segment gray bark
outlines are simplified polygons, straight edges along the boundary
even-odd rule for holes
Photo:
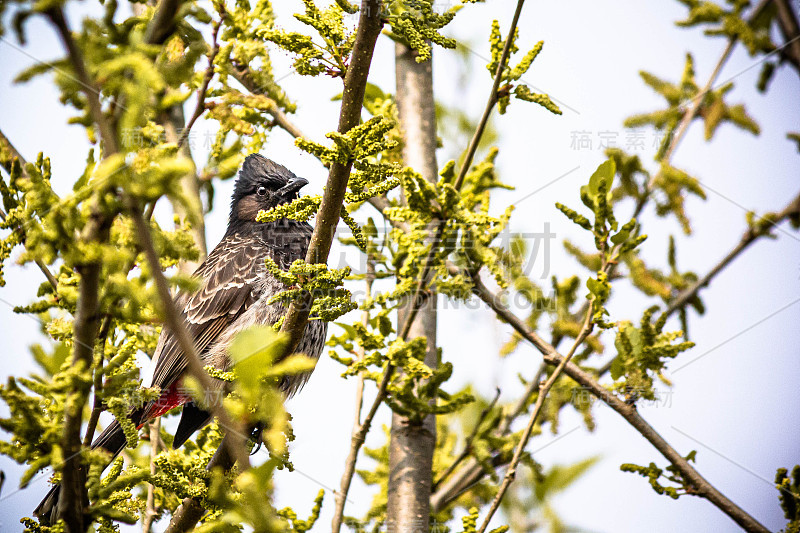
[[[421,424],[412,422],[404,417],[393,414],[390,444],[387,519],[387,532],[410,533],[429,531],[430,500],[432,480],[432,464],[436,437],[435,416],[427,416]],[[415,52],[403,44],[396,44],[396,96],[404,142],[403,153],[404,163],[418,171],[429,181],[436,182],[438,173],[435,150],[437,144],[431,61],[417,64]],[[433,369],[439,364],[436,346],[436,294],[422,289],[418,302],[407,302],[399,314],[398,324],[403,324],[411,306],[420,306],[409,331],[409,338],[425,336],[427,340],[426,364]],[[431,225],[431,236],[437,228]]]

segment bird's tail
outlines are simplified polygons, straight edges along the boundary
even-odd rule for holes
[[[92,444],[92,449],[102,448],[110,453],[113,460],[124,448],[126,444],[126,438],[120,425],[115,419],[95,440]],[[57,518],[59,497],[60,497],[60,485],[55,485],[50,490],[34,511],[33,514],[39,518],[42,522],[51,524],[55,522]]]

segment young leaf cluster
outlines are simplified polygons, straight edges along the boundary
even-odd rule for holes
[[[652,461],[647,467],[628,463],[620,465],[620,471],[634,473],[647,478],[651,486],[656,493],[660,495],[666,495],[673,499],[677,499],[683,495],[694,495],[694,488],[688,480],[684,480],[677,468],[673,465],[668,466],[665,470],[658,467]],[[696,451],[692,451],[684,458],[688,461],[695,462]],[[673,485],[661,485],[665,481],[671,482]]]
[[[504,114],[510,102],[511,95],[520,100],[536,103],[554,114],[560,115],[562,113],[560,109],[550,98],[547,94],[533,92],[526,84],[517,82],[528,72],[530,67],[543,48],[543,41],[539,41],[531,50],[527,52],[516,66],[512,67],[507,62],[501,75],[500,88],[496,96],[500,114]],[[505,41],[500,31],[499,21],[493,20],[490,34],[491,60],[487,67],[493,78],[496,76],[503,50],[505,45]],[[518,36],[518,31],[514,31],[510,51],[510,56],[519,51],[516,41]]]
[[[683,335],[681,331],[667,333],[663,332],[667,317],[664,312],[653,324],[652,317],[659,307],[655,306],[646,310],[642,317],[639,329],[626,322],[617,323],[617,333],[615,344],[617,355],[611,367],[611,375],[613,379],[618,380],[624,377],[624,384],[617,383],[617,388],[623,388],[635,391],[637,395],[650,400],[655,399],[653,388],[653,375],[659,375],[669,360],[694,346],[693,342],[687,341],[675,343],[674,341]]]

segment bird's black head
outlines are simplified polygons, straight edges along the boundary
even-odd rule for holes
[[[304,179],[298,177],[288,169],[258,154],[250,154],[245,159],[234,187],[229,224],[229,228],[242,223],[253,222],[260,210],[267,210],[282,204],[290,202],[299,196],[299,190],[309,182]]]

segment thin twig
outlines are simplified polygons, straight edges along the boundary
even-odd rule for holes
[[[594,377],[574,363],[567,360],[563,368],[567,375],[622,416],[676,468],[682,477],[694,490],[694,494],[705,498],[747,531],[761,533],[768,533],[767,529],[754,518],[719,491],[709,482],[682,456],[653,429],[638,413],[635,406],[627,404],[599,384]],[[474,286],[474,292],[503,320],[542,353],[547,364],[557,366],[565,359],[554,347],[550,345],[529,328],[526,323],[507,308],[496,294],[492,293],[479,279]]]
[[[153,477],[156,473],[156,465],[155,460],[159,452],[161,418],[150,421],[150,472]],[[142,533],[150,533],[154,519],[158,515],[155,505],[155,500],[154,487],[152,483],[148,483],[145,513],[142,522]]]
[[[194,123],[198,120],[205,110],[205,101],[208,88],[214,74],[214,61],[220,49],[217,37],[225,13],[220,13],[220,20],[214,22],[212,28],[212,34],[211,38],[212,46],[208,56],[209,63],[204,76],[201,86],[198,91],[197,102],[193,113],[183,130],[177,143],[178,149],[185,143],[189,136]]]
[[[439,485],[453,473],[463,460],[470,456],[475,438],[477,437],[480,427],[498,402],[501,392],[500,388],[497,388],[495,395],[489,405],[482,410],[472,430],[465,440],[465,444],[462,451],[440,477],[432,485],[432,492],[435,492]]]
[[[669,304],[665,312],[668,316],[683,308],[696,297],[699,291],[706,286],[726,267],[735,259],[751,244],[763,236],[770,235],[770,230],[788,218],[800,216],[800,194],[785,207],[775,215],[767,215],[760,217],[768,222],[760,231],[750,227],[742,236],[738,244],[704,276],[680,293]]]
[[[355,438],[361,433],[362,427],[361,417],[363,405],[364,386],[365,382],[363,372],[360,372],[358,377],[353,428],[351,434],[351,450],[345,465],[345,471],[342,476],[340,484],[340,489],[335,495],[335,509],[331,527],[332,533],[339,533],[341,526],[347,497],[354,473],[358,452],[363,441]],[[365,279],[366,289],[365,300],[370,300],[372,292],[372,287],[375,274],[374,261],[368,250],[367,255],[367,270]],[[370,317],[369,310],[365,309],[362,313],[361,321],[364,328],[368,326]],[[366,352],[363,346],[359,345],[357,354],[359,360],[363,359]]]
[[[504,45],[495,74],[493,85],[482,116],[474,133],[469,145],[455,185],[457,191],[461,187],[471,164],[492,111],[498,100],[498,92],[501,80],[509,58],[524,0],[518,0],[515,12]]]
[[[59,6],[48,9],[45,13],[57,30],[62,42],[67,50],[69,60],[86,97],[92,119],[99,130],[105,156],[112,155],[118,153],[119,149],[115,132],[103,112],[99,97],[100,92],[96,85],[89,75],[84,62],[82,52],[75,43],[64,16],[62,8]]]
[[[660,161],[662,165],[646,184],[646,188],[636,205],[632,218],[637,218],[643,209],[660,178],[662,173],[663,166],[670,163],[674,154],[692,122],[698,115],[707,93],[711,91],[724,66],[730,57],[738,41],[735,36],[729,38],[725,48],[705,84],[691,100],[691,106],[684,114],[674,133],[671,137],[669,146]],[[749,18],[751,21],[761,13],[772,0],[762,0],[753,10]]]
[[[445,483],[441,483],[433,493],[431,497],[431,506],[432,512],[438,512],[482,479],[486,475],[483,467],[473,456]],[[513,408],[506,412],[501,419],[494,433],[495,437],[500,438],[508,436],[511,432],[512,423],[521,415],[529,409],[532,399],[539,391],[542,384],[542,378],[548,367],[545,363],[541,363],[533,377],[528,381],[528,386]],[[502,466],[501,456],[496,454],[493,466]]]
[[[125,204],[133,221],[137,238],[149,265],[162,305],[165,324],[175,336],[187,362],[187,370],[192,377],[197,380],[202,390],[215,390],[213,379],[206,371],[199,357],[184,320],[176,307],[160,265],[159,258],[153,244],[150,228],[134,200],[126,195]],[[250,467],[249,456],[245,448],[244,430],[232,420],[222,405],[217,402],[209,402],[207,407],[218,420],[221,427],[225,429],[227,434],[232,435],[230,439],[226,439],[230,454],[237,462],[241,471],[247,471]]]
[[[528,423],[521,437],[503,480],[483,522],[477,533],[484,533],[492,517],[499,507],[506,492],[515,478],[517,466],[522,458],[525,448],[532,433],[539,415],[549,392],[573,356],[577,349],[591,332],[593,328],[591,309],[587,313],[580,332],[567,355],[560,362],[548,379],[540,389]]]
[[[340,529],[343,518],[344,506],[354,473],[359,451],[364,442],[369,431],[373,420],[377,412],[385,397],[388,385],[394,372],[395,368],[391,363],[387,363],[387,367],[384,373],[375,398],[366,416],[357,431],[352,434],[351,439],[351,446],[345,464],[345,470],[342,476],[339,493],[337,493],[337,501],[335,513],[332,522],[332,533],[337,533]],[[339,503],[340,499],[342,503],[341,508]]]

